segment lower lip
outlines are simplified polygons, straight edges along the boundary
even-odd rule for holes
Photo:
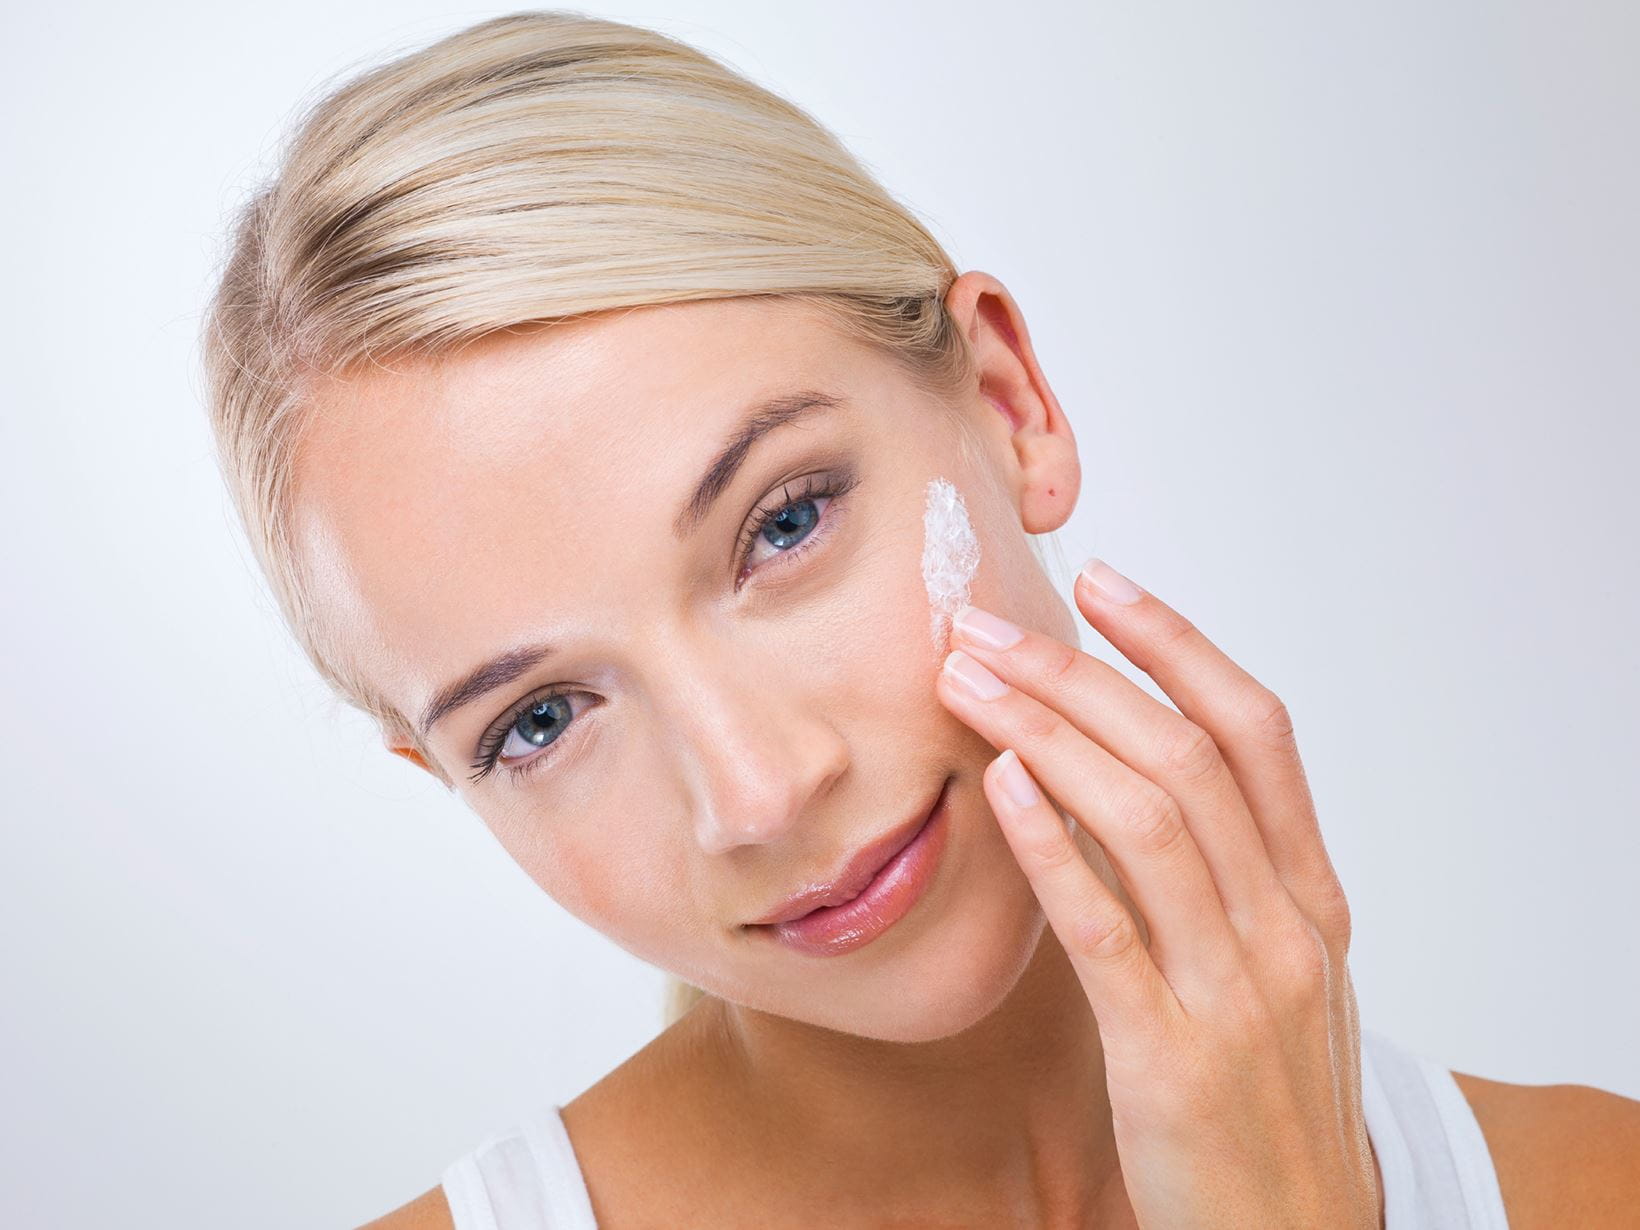
[[[821,907],[795,920],[757,926],[779,942],[812,956],[834,956],[856,949],[874,940],[905,915],[921,897],[938,864],[949,830],[949,781],[926,822],[908,844],[885,865],[857,897],[835,906]]]

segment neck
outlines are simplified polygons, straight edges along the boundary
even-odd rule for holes
[[[1043,1224],[1111,1227],[1134,1225],[1119,1171],[1097,1023],[1070,962],[1052,929],[1044,925],[1028,968],[997,1010],[965,1031],[933,1042],[906,1044],[858,1037],[709,999],[691,1014],[712,1058],[714,1099],[720,1122],[730,1123],[774,1191],[801,1193],[809,1207],[835,1210],[834,1220],[910,1218],[926,1225],[948,1213],[953,1224]]]

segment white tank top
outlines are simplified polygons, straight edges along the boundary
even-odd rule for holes
[[[1450,1071],[1427,1058],[1404,1049],[1374,1031],[1362,1029],[1363,1114],[1381,1168],[1385,1198],[1385,1230],[1508,1230],[1493,1161],[1476,1119]],[[588,1190],[556,1103],[511,1129],[491,1136],[447,1168],[441,1178],[456,1230],[597,1230]]]

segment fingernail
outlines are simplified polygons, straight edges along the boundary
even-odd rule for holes
[[[1011,622],[984,610],[969,604],[958,609],[954,616],[954,624],[964,636],[979,644],[995,650],[1004,650],[1018,643],[1024,636],[1023,631]]]
[[[1013,750],[1009,747],[997,759],[998,766],[997,777],[1004,794],[1017,807],[1024,808],[1036,805],[1041,797],[1030,776]]]
[[[1008,691],[1007,685],[982,664],[958,649],[946,657],[942,668],[979,700],[994,700]]]
[[[1093,556],[1082,568],[1082,574],[1098,592],[1110,601],[1124,606],[1138,601],[1143,592],[1131,581],[1099,558]]]

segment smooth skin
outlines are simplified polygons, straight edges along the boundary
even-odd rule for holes
[[[1359,1033],[1347,967],[1349,910],[1326,856],[1285,707],[1154,594],[1114,603],[1081,578],[1072,594],[1078,612],[1179,707],[1158,702],[1109,665],[1075,649],[1068,607],[1034,591],[1003,531],[1045,533],[1070,515],[1080,478],[1070,429],[1037,365],[1018,307],[997,279],[972,271],[954,282],[946,301],[972,343],[981,370],[968,412],[982,427],[992,485],[963,476],[988,555],[974,601],[1023,631],[1016,645],[995,649],[958,632],[953,646],[1002,681],[1002,694],[979,700],[943,669],[930,685],[948,721],[915,737],[966,770],[953,794],[953,843],[927,898],[887,935],[848,958],[752,965],[682,910],[704,909],[705,893],[657,909],[595,881],[548,882],[528,793],[468,797],[523,865],[579,914],[648,959],[753,1002],[708,1000],[564,1108],[602,1227],[751,1226],[1015,1226],[1381,1225],[1382,1186],[1360,1114]],[[344,431],[317,439],[317,493],[379,492],[404,540],[425,552],[444,524],[494,525],[528,502],[469,457],[462,486],[438,476],[452,437],[412,418],[442,398],[458,427],[478,410],[505,417],[510,358],[480,355],[425,382],[353,385],[351,396],[383,414],[332,418]],[[1629,1225],[1640,1202],[1640,1103],[1582,1085],[1522,1086],[1454,1073],[1489,1140],[1512,1227]],[[748,354],[710,352],[741,306],[691,305],[579,325],[531,376],[573,396],[637,371],[679,388],[760,358],[793,374],[835,377],[908,406],[912,398],[868,359],[778,313]],[[407,567],[364,522],[365,505],[339,498],[326,506],[338,573],[378,580],[347,595],[384,643],[459,642],[466,605],[437,601],[475,584],[451,573],[465,556],[417,575],[413,603],[385,602],[382,587]],[[738,856],[773,852],[840,815],[823,804],[845,779],[843,728],[812,733],[839,734],[830,776],[787,798],[794,823],[748,834],[752,813],[718,807],[719,822],[652,856],[684,881]],[[858,502],[835,545],[857,574],[884,567],[849,610],[915,568],[892,535],[887,506],[860,517]],[[922,478],[957,465],[913,426],[902,439],[873,439],[871,454],[916,473],[878,488],[920,495]],[[639,850],[679,838],[664,824],[626,851],[590,830],[550,865],[645,867]],[[403,1230],[453,1225],[439,1187],[368,1225]],[[607,495],[592,446],[557,471],[585,475],[586,526],[630,498]],[[568,585],[576,560],[568,555],[534,572],[509,564],[541,603]],[[1002,774],[1015,757],[1055,802],[1016,807]],[[809,604],[844,582],[819,549],[799,591]],[[889,606],[880,625],[926,639],[926,613]],[[621,402],[625,414],[676,420],[675,410],[653,395]],[[668,477],[683,462],[671,445],[639,469]],[[756,780],[767,788],[806,766],[768,761]],[[441,519],[416,522],[416,496],[431,490]],[[884,828],[846,808],[855,842]],[[745,858],[744,886],[781,879]],[[767,621],[783,611],[772,586],[756,611]],[[977,910],[990,950],[960,930]],[[501,557],[477,560],[475,578],[501,575]],[[620,557],[585,551],[604,579]],[[646,797],[667,802],[667,781],[642,782]],[[424,616],[423,628],[390,624],[394,611]],[[871,526],[871,554],[848,537]],[[959,882],[966,912],[953,909],[949,885]],[[999,936],[1022,947],[1015,969]],[[579,428],[552,442],[562,458]],[[801,660],[781,683],[805,684]],[[385,467],[361,481],[361,458]],[[434,772],[413,748],[391,749]]]
[[[1372,1230],[1382,1223],[1382,1203],[1361,1105],[1360,1043],[1354,994],[1345,964],[1350,922],[1344,895],[1323,847],[1285,707],[1178,614],[1102,563],[1079,576],[1075,598],[1084,615],[1177,703],[1179,714],[1150,697],[1114,668],[1053,638],[1025,632],[984,611],[980,626],[1001,648],[989,648],[959,619],[962,646],[945,661],[941,698],[1004,752],[986,771],[986,794],[1087,994],[1101,1033],[1116,1142],[1135,1219],[1142,1226],[1331,1226]],[[1087,864],[1035,778],[1106,849],[1146,924],[1148,944],[1134,917]]]

